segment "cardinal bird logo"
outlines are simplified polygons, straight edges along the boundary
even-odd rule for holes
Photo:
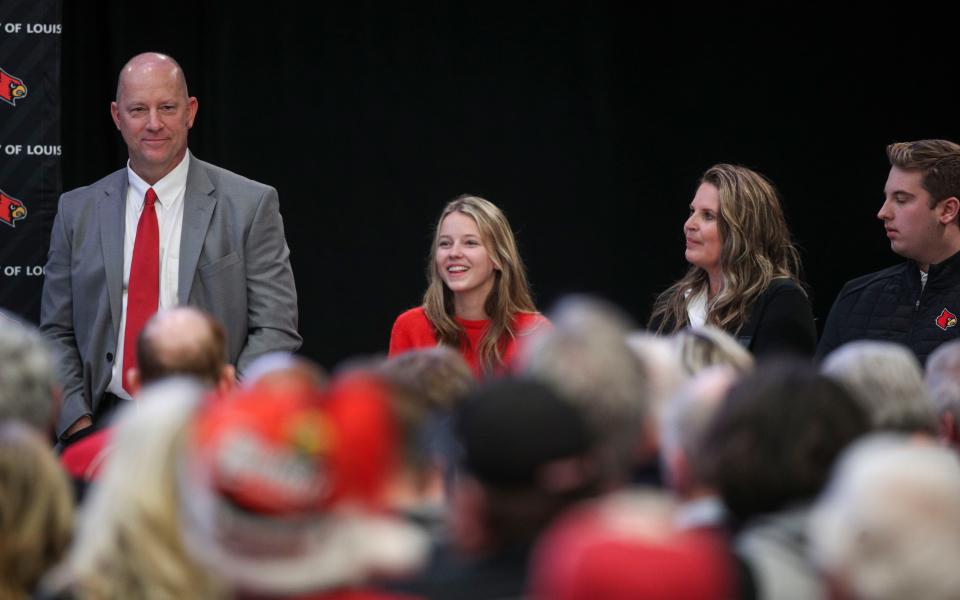
[[[24,219],[27,215],[27,210],[25,205],[20,201],[9,196],[0,189],[0,221],[12,227],[15,227],[15,222]]]
[[[27,96],[27,88],[23,81],[12,75],[0,68],[0,98],[9,104],[14,105],[17,100],[21,100]]]
[[[945,331],[949,328],[956,326],[958,321],[957,316],[945,308],[944,308],[940,314],[936,319],[936,324],[940,329]]]

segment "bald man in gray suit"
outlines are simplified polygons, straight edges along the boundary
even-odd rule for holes
[[[139,223],[147,204],[155,207],[159,248],[159,309],[187,303],[205,309],[226,327],[228,359],[241,373],[257,356],[274,351],[294,351],[300,346],[296,292],[275,189],[198,160],[187,149],[187,138],[198,108],[197,99],[189,96],[183,71],[172,58],[155,52],[134,56],[122,69],[111,114],[128,147],[128,166],[90,185],[62,195],[52,232],[41,306],[41,330],[52,340],[59,355],[58,365],[64,396],[57,432],[66,444],[96,423],[108,410],[130,397],[125,387],[124,348],[127,330],[128,284],[138,262],[132,261]]]

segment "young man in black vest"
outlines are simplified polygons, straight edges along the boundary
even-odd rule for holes
[[[942,343],[960,337],[960,221],[960,145],[944,140],[923,140],[890,144],[887,149],[891,167],[884,191],[885,200],[877,216],[883,221],[893,251],[909,260],[904,263],[849,281],[837,296],[824,328],[816,356],[821,358],[845,342],[857,339],[887,340],[904,344],[914,352],[922,363]]]

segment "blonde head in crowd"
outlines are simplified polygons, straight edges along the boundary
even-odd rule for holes
[[[660,415],[664,407],[672,397],[684,384],[688,378],[685,368],[680,362],[675,346],[671,338],[655,335],[645,330],[635,330],[628,334],[626,340],[629,347],[647,367],[651,396],[650,410],[653,416]]]
[[[680,362],[688,376],[693,376],[705,369],[715,366],[723,366],[730,367],[740,376],[753,370],[754,360],[752,355],[728,333],[715,327],[707,325],[677,331],[672,338]]]
[[[708,303],[706,323],[735,333],[747,321],[749,309],[775,278],[799,279],[800,259],[789,232],[776,189],[764,176],[745,167],[720,163],[708,169],[701,179],[701,184],[713,185],[719,192],[718,226],[721,240],[720,265],[721,287]],[[708,273],[701,267],[691,266],[685,276],[661,294],[654,305],[651,322],[660,321],[659,334],[672,325],[671,332],[688,326],[687,299],[693,295],[707,291],[709,284]]]
[[[438,219],[428,263],[428,286],[423,302],[425,313],[435,330],[438,342],[459,349],[466,334],[455,319],[453,293],[445,284],[438,271],[436,256],[441,226],[446,217],[455,212],[469,216],[476,224],[495,269],[495,283],[485,302],[485,310],[490,323],[477,351],[483,370],[488,371],[502,364],[501,341],[513,337],[512,321],[517,313],[535,311],[524,266],[511,228],[503,212],[491,202],[478,196],[462,195],[449,202]]]
[[[144,389],[135,405],[122,412],[113,433],[109,456],[97,485],[92,488],[80,516],[77,538],[67,565],[66,582],[81,598],[100,599],[139,598],[216,598],[222,596],[222,589],[189,556],[182,537],[176,468],[181,455],[186,429],[203,393],[202,388],[187,380],[167,380]]]
[[[0,425],[0,541],[0,598],[29,598],[43,576],[61,557],[70,541],[73,522],[73,504],[70,486],[50,448],[39,435],[25,425],[15,421],[9,421]]]

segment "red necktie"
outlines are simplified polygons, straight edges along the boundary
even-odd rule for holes
[[[122,384],[127,393],[132,393],[127,377],[128,370],[137,366],[136,358],[137,338],[145,323],[158,310],[160,273],[159,262],[159,229],[155,206],[157,196],[153,188],[149,188],[146,193],[143,209],[138,223],[129,276],[124,341]]]

